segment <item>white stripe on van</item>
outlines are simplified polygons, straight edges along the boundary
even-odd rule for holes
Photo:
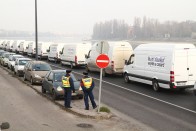
[[[97,60],[97,62],[105,63],[109,63],[109,61],[107,60]]]

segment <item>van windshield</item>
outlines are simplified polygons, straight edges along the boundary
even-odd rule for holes
[[[33,69],[32,67],[33,71],[47,71],[51,70],[51,67],[47,64],[37,64],[33,65]]]

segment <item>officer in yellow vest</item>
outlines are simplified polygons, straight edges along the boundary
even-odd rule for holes
[[[65,108],[73,108],[70,106],[71,102],[71,96],[72,92],[71,92],[72,90],[74,94],[75,91],[74,84],[73,80],[70,75],[71,71],[72,70],[66,70],[66,75],[64,76],[62,76],[62,86],[64,89],[64,104]]]
[[[94,87],[94,82],[92,78],[88,76],[88,73],[87,72],[83,72],[84,77],[82,78],[81,82],[81,86],[83,90],[84,94],[85,109],[85,110],[89,110],[89,108],[88,97],[89,97],[92,104],[93,109],[95,109],[97,106],[94,100],[94,96],[92,91]]]

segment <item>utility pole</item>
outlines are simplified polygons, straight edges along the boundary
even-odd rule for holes
[[[38,37],[37,24],[37,0],[35,0],[35,36],[36,50],[36,60],[38,60]]]

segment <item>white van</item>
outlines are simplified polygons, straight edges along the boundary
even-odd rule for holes
[[[3,49],[4,51],[5,47],[7,40],[2,40],[1,45],[1,49]]]
[[[22,41],[21,43],[20,41],[19,48],[19,52],[20,54],[27,55],[27,51],[28,43],[30,43],[30,41]]]
[[[28,43],[27,50],[27,55],[33,57],[35,56],[36,52],[36,47],[35,42],[31,41]]]
[[[12,51],[13,46],[12,46],[14,42],[13,40],[9,40],[8,42],[7,40],[6,47],[6,51]]]
[[[48,54],[48,61],[54,61],[56,63],[60,61],[60,51],[62,51],[63,46],[64,48],[65,43],[54,43],[56,44],[51,44],[48,51],[47,50]]]
[[[12,46],[12,51],[16,53],[19,53],[19,45],[20,43],[26,41],[24,40],[15,40]]]
[[[114,41],[116,42],[108,41],[110,42],[104,41],[105,42],[109,45],[108,51],[107,49],[105,53],[106,54],[107,54],[110,60],[110,62],[108,66],[104,69],[103,70],[103,76],[106,76],[108,74],[123,74],[123,70],[125,62],[124,61],[129,58],[133,51],[131,44],[129,42],[121,41]],[[100,43],[95,43],[92,47],[87,56],[86,57],[87,66],[86,67],[86,71],[95,71],[99,72],[100,70],[100,69],[96,64],[96,59],[100,54],[98,53],[96,48],[99,44]]]
[[[125,82],[134,81],[152,85],[155,91],[159,91],[160,87],[168,89],[174,89],[178,88],[182,90],[186,88],[193,87],[196,80],[196,49],[194,45],[185,43],[180,44],[168,43],[155,43],[153,44],[142,44],[135,48],[134,53],[135,54],[131,56],[129,60],[125,62],[126,64],[124,68],[124,76]]]
[[[76,66],[82,66],[86,65],[85,56],[89,51],[91,47],[91,43],[87,43],[83,42],[84,43],[71,43],[64,45],[64,46],[61,52],[59,53],[61,54],[60,57],[61,65],[70,65],[71,67],[72,68]]]
[[[42,59],[43,58],[47,59],[48,58],[48,54],[47,50],[49,50],[49,46],[53,43],[49,42],[39,42],[38,45],[38,58]]]

